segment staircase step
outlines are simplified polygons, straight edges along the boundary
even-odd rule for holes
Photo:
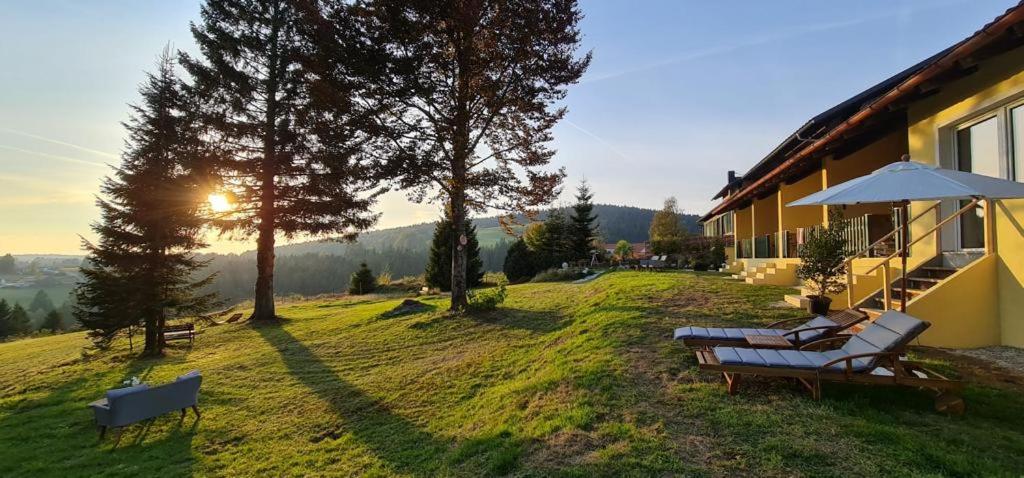
[[[795,307],[802,308],[806,308],[809,301],[805,296],[797,294],[787,294],[784,298],[785,302]]]

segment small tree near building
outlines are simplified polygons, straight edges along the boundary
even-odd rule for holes
[[[810,299],[810,313],[827,313],[831,300],[827,295],[840,293],[846,289],[846,284],[842,279],[846,272],[845,253],[847,242],[843,234],[847,226],[840,212],[833,210],[829,217],[829,225],[808,236],[799,251],[800,264],[796,272],[798,278],[806,282],[813,293],[807,297]]]
[[[629,259],[632,255],[632,245],[628,241],[624,240],[619,240],[616,244],[614,251],[614,255],[621,264],[624,260]]]
[[[348,291],[351,295],[361,295],[371,293],[376,289],[376,278],[366,263],[361,263],[359,269],[352,274]]]
[[[677,254],[683,251],[687,233],[683,226],[681,215],[677,202],[673,196],[665,200],[663,208],[654,215],[649,230],[649,237],[653,254]]]

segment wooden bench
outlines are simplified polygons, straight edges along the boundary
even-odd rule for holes
[[[188,340],[190,345],[194,343],[195,331],[195,326],[191,323],[186,324],[176,325],[165,325],[163,332],[164,341],[184,340]]]

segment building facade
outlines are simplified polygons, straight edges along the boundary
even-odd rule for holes
[[[740,178],[730,172],[728,183],[715,198],[722,200],[702,219],[705,235],[731,239],[730,270],[749,283],[799,286],[795,273],[798,250],[806,236],[829,222],[829,210],[823,206],[787,207],[789,203],[810,194],[867,174],[908,154],[914,161],[1024,182],[1024,7],[1013,7],[968,38],[854,96],[810,120]],[[933,323],[920,341],[926,345],[965,347],[1004,345],[1024,347],[1024,200],[916,202],[909,209],[908,313]],[[882,285],[894,282],[902,272],[894,255],[904,247],[896,232],[899,219],[889,204],[869,204],[841,207],[842,219],[847,222],[848,290],[833,297],[833,308],[859,306],[875,316],[899,303],[899,289]],[[786,298],[800,306],[807,291]]]

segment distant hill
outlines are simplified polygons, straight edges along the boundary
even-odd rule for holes
[[[278,246],[276,250],[278,255],[323,254],[345,255],[348,249],[355,247],[380,250],[385,248],[416,250],[427,248],[431,239],[435,223],[422,223],[406,226],[372,231],[361,234],[358,239],[358,245],[341,243],[336,241],[323,240]],[[622,239],[632,242],[642,242],[648,240],[648,228],[656,210],[627,206],[596,204],[593,211],[597,214],[602,239],[606,242],[615,242]],[[499,224],[498,215],[472,219],[476,226],[481,247],[491,247],[503,241],[511,242],[512,238],[506,234]],[[699,232],[698,215],[683,214],[683,225],[692,233]],[[549,209],[540,213],[539,220],[546,219]],[[560,208],[568,215],[571,208]],[[525,218],[519,217],[520,222],[525,222]]]

